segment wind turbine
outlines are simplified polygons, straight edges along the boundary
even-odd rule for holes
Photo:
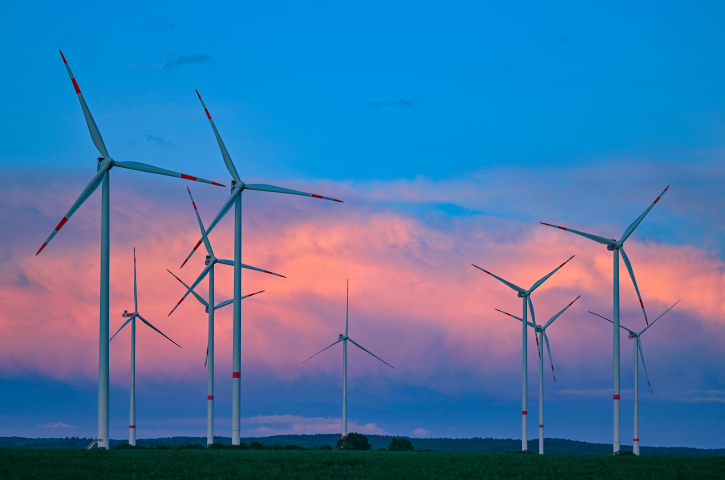
[[[608,250],[613,252],[613,370],[613,421],[614,425],[613,432],[613,448],[614,454],[620,450],[620,354],[619,331],[620,314],[619,281],[619,254],[620,250],[623,259],[632,281],[640,303],[646,323],[648,324],[647,316],[635,278],[631,264],[623,248],[624,243],[669,188],[669,185],[654,201],[625,231],[620,240],[610,239],[559,226],[541,222],[541,224],[573,233],[590,239],[598,243],[606,245]]]
[[[641,356],[651,394],[653,394],[647,371],[640,339],[641,335],[657,321],[676,305],[681,300],[679,300],[644,329],[638,333],[619,324],[619,327],[629,332],[628,339],[635,339],[634,348],[634,425],[633,452],[636,456],[640,454],[639,423],[638,394],[638,377],[639,357]],[[594,312],[588,312],[610,322],[610,324],[615,322]]]
[[[343,395],[342,418],[342,438],[347,437],[347,341],[349,341],[356,346],[390,367],[394,369],[392,366],[361,346],[348,336],[349,297],[349,281],[347,287],[346,320],[346,325],[345,334],[339,334],[339,337],[337,341],[305,360],[303,364],[324,351],[341,342],[343,343]]]
[[[523,317],[522,352],[522,451],[527,451],[527,350],[527,302],[531,311],[533,324],[536,325],[534,311],[530,296],[534,291],[550,277],[571,260],[575,256],[572,256],[550,273],[536,282],[530,289],[526,290],[497,276],[486,270],[473,264],[474,267],[494,277],[514,290],[518,292],[518,297],[523,299]],[[539,342],[537,337],[537,348],[541,356],[541,352]]]
[[[244,190],[252,190],[305,196],[343,203],[332,198],[264,184],[245,184],[241,180],[217,129],[200,95],[197,90],[198,96],[209,120],[219,145],[224,162],[232,178],[231,194],[217,215],[185,261],[182,266],[189,260],[201,243],[234,205],[235,209],[235,219],[234,268],[234,286],[233,343],[232,376],[233,382],[232,445],[240,445],[240,410],[241,392],[240,388],[241,370],[241,234],[242,223],[241,195]]]
[[[81,205],[94,193],[98,186],[102,184],[101,254],[100,271],[100,324],[99,347],[99,385],[98,408],[98,436],[97,441],[99,448],[109,448],[109,386],[108,345],[109,323],[109,208],[110,198],[109,185],[110,170],[114,167],[118,167],[150,173],[169,176],[221,186],[223,185],[207,180],[136,162],[120,162],[110,158],[100,133],[68,64],[61,50],[61,55],[76,92],[88,126],[92,141],[102,156],[97,159],[97,172],[36,254],[36,256],[43,250]]]
[[[233,266],[234,262],[215,258],[209,239],[205,237],[204,242],[207,253],[205,263],[206,267],[191,288],[170,271],[166,270],[187,288],[187,293],[172,310],[170,314],[174,311],[190,292],[206,307],[208,315],[208,345],[207,349],[208,369],[208,393],[207,397],[208,407],[208,419],[207,438],[208,444],[213,444],[214,392],[214,310],[233,303],[233,299],[221,303],[210,309],[209,304],[214,305],[214,267],[216,263]],[[192,289],[208,274],[209,278],[209,299],[208,303]],[[187,187],[188,192],[203,236],[205,233],[205,229],[192,195]],[[278,275],[268,271],[242,264],[242,267],[271,274]],[[244,299],[263,292],[259,291],[240,298]]]
[[[124,310],[123,317],[128,317],[128,319],[110,339],[109,342],[131,321],[131,375],[130,398],[130,413],[129,436],[129,445],[136,445],[136,424],[135,401],[135,352],[136,330],[136,318],[138,318],[144,323],[176,345],[180,348],[181,347],[146,320],[139,314],[138,310],[137,291],[136,268],[136,256],[134,247],[134,312],[130,313]]]
[[[539,326],[508,313],[498,309],[494,309],[529,325],[533,328],[538,335],[537,344],[541,344],[545,341],[548,352],[554,381],[556,382],[553,360],[551,354],[549,342],[546,333],[546,329],[575,302],[580,298],[580,295],[558,313],[547,321],[545,325]],[[544,454],[544,404],[543,381],[543,358],[539,348],[539,454]]]

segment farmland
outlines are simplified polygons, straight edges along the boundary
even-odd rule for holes
[[[67,478],[138,479],[204,478],[307,479],[351,478],[364,479],[401,478],[431,479],[452,478],[548,478],[552,479],[587,478],[690,479],[723,478],[725,474],[725,457],[632,456],[590,455],[552,455],[544,456],[507,453],[407,452],[370,451],[358,452],[314,451],[166,450],[125,450],[31,449],[0,449],[0,479],[38,478],[63,479]]]

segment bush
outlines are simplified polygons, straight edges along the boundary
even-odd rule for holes
[[[248,448],[251,450],[263,450],[264,448],[262,444],[258,442],[255,441],[255,442],[250,443]]]
[[[206,447],[209,449],[223,449],[227,448],[227,444],[226,446],[224,443],[217,441],[210,444]]]
[[[408,438],[394,438],[391,442],[389,446],[388,450],[393,451],[414,451],[414,448],[411,442]]]
[[[132,445],[125,443],[117,446],[116,447],[117,450],[136,449],[144,449],[146,448],[142,446]]]
[[[636,455],[631,451],[628,451],[620,450],[613,454],[613,455],[624,456],[632,456]]]
[[[371,450],[371,446],[369,443],[367,436],[357,433],[349,433],[346,437],[341,439],[337,441],[337,450]]]
[[[317,450],[324,450],[328,451],[332,450],[332,446],[328,445],[318,445],[320,446],[316,446],[312,449]]]

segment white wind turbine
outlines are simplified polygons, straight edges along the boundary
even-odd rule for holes
[[[534,329],[538,335],[537,344],[541,344],[545,341],[549,357],[554,381],[556,381],[554,366],[547,334],[546,329],[575,302],[580,298],[580,295],[554,316],[549,319],[544,326],[539,326],[508,313],[498,309],[496,310],[527,324]],[[544,454],[544,404],[543,381],[543,358],[541,354],[541,350],[539,347],[539,454]]]
[[[541,222],[544,225],[570,232],[590,239],[598,243],[606,245],[608,250],[613,252],[613,374],[613,448],[614,454],[620,450],[620,356],[619,329],[620,316],[619,279],[619,252],[621,251],[623,259],[632,281],[640,303],[647,325],[648,320],[641,296],[636,282],[631,264],[623,248],[624,243],[669,188],[669,185],[654,201],[625,231],[620,240],[610,239],[559,226]]]
[[[679,300],[644,329],[638,333],[625,327],[620,324],[619,327],[629,332],[628,338],[635,340],[634,347],[634,425],[633,452],[636,456],[640,454],[639,421],[638,394],[638,377],[639,357],[641,356],[651,394],[653,395],[651,384],[649,380],[640,339],[641,335],[657,321],[676,305],[681,300]],[[610,322],[615,323],[603,316],[590,311],[590,313]]]
[[[234,205],[235,213],[234,274],[234,289],[233,294],[234,302],[233,325],[233,357],[232,374],[233,382],[232,445],[240,445],[240,410],[241,392],[240,388],[241,368],[241,229],[242,210],[241,195],[244,190],[251,190],[298,195],[328,200],[338,202],[343,202],[332,198],[264,184],[245,184],[241,180],[217,129],[197,90],[198,96],[209,120],[217,140],[225,164],[232,178],[232,185],[231,194],[217,215],[185,261],[182,266],[189,260],[201,243]]]
[[[136,256],[134,247],[134,312],[130,313],[124,310],[123,317],[128,317],[128,319],[110,339],[109,342],[131,321],[131,374],[130,397],[130,413],[129,436],[129,445],[136,445],[136,423],[135,400],[135,353],[136,331],[136,318],[138,318],[144,323],[176,345],[180,348],[181,347],[142,317],[138,311],[137,291],[136,268]]]
[[[324,351],[341,342],[343,343],[343,395],[342,418],[342,438],[347,437],[347,341],[349,341],[356,346],[390,367],[394,369],[392,366],[367,350],[353,340],[348,335],[349,298],[349,281],[348,283],[347,289],[346,312],[346,325],[345,334],[339,334],[339,337],[337,341],[305,360],[303,364]]]
[[[533,324],[536,325],[533,304],[529,296],[550,277],[571,260],[574,256],[567,260],[547,275],[536,282],[530,289],[526,290],[495,275],[473,264],[474,267],[494,277],[514,290],[518,292],[518,297],[523,299],[523,321],[527,322],[527,302],[531,312]],[[527,451],[527,398],[528,394],[527,379],[527,326],[524,322],[522,326],[523,330],[522,339],[522,451]],[[541,348],[537,337],[537,348],[541,356]]]
[[[61,51],[65,66],[73,84],[86,120],[93,143],[102,156],[97,159],[97,172],[36,254],[36,256],[41,252],[76,211],[94,192],[102,184],[101,254],[100,271],[100,324],[99,347],[99,384],[98,407],[98,436],[97,441],[99,448],[109,448],[109,385],[108,346],[109,322],[109,209],[110,197],[109,186],[110,170],[114,167],[118,167],[150,173],[186,179],[219,186],[223,185],[207,180],[136,162],[120,162],[110,158],[100,133],[68,64]]]
[[[214,392],[214,311],[221,307],[234,303],[233,299],[221,303],[210,309],[209,305],[214,303],[215,299],[214,292],[214,267],[216,263],[233,266],[235,264],[228,260],[217,259],[214,254],[208,238],[204,237],[204,242],[207,253],[205,262],[206,267],[193,285],[190,287],[170,271],[166,270],[187,288],[187,292],[175,307],[169,315],[174,311],[189,293],[192,293],[197,299],[201,303],[205,306],[208,314],[208,345],[207,349],[208,369],[208,393],[207,397],[208,409],[208,419],[207,438],[208,444],[213,444]],[[209,278],[209,301],[208,303],[192,289],[208,274]],[[187,187],[192,202],[202,235],[205,235],[205,229],[190,191]],[[242,264],[242,267],[275,275],[279,275],[268,271]],[[262,293],[262,290],[240,298],[243,299]]]

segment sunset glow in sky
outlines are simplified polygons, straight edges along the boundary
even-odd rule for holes
[[[351,7],[332,2],[301,6],[297,3],[208,5],[201,10],[182,10],[177,4],[66,8],[13,3],[0,21],[6,66],[13,72],[0,79],[6,93],[0,179],[0,436],[95,436],[97,416],[100,190],[83,205],[39,257],[34,254],[95,172],[96,152],[57,48],[63,48],[113,159],[147,163],[224,183],[224,188],[114,168],[111,173],[111,332],[121,327],[123,309],[133,310],[133,247],[138,255],[139,312],[183,348],[179,349],[142,324],[137,325],[136,399],[138,438],[206,434],[206,313],[191,296],[170,316],[166,316],[185,291],[166,268],[190,284],[204,267],[201,251],[182,269],[178,268],[200,236],[187,186],[208,226],[229,194],[230,179],[194,89],[200,90],[244,182],[273,184],[342,199],[344,204],[250,191],[243,193],[243,262],[286,275],[286,279],[244,270],[242,292],[266,291],[242,302],[242,436],[340,432],[342,350],[336,346],[303,365],[301,361],[336,340],[345,327],[345,281],[350,281],[350,336],[394,367],[394,371],[357,349],[349,349],[349,431],[415,436],[517,438],[520,434],[521,324],[493,309],[522,314],[516,294],[471,263],[526,288],[574,254],[574,258],[532,295],[540,324],[581,294],[580,299],[547,330],[557,373],[556,384],[545,361],[546,436],[611,443],[612,328],[589,311],[612,317],[612,254],[601,244],[539,224],[545,221],[616,239],[669,184],[670,188],[626,244],[650,320],[681,298],[681,302],[641,338],[654,395],[650,393],[640,364],[640,424],[642,445],[725,447],[725,254],[725,166],[725,69],[723,7],[718,4],[584,7],[574,2],[553,7],[536,4],[367,3]],[[111,439],[127,437],[130,332],[124,331],[110,343]],[[231,306],[217,312],[216,435],[231,435]],[[622,444],[631,445],[634,355],[632,341],[621,335]],[[622,324],[636,331],[646,327],[635,292],[621,264]],[[217,257],[233,259],[233,219],[230,214],[210,236]],[[538,411],[538,358],[533,333],[529,338],[529,409]],[[217,266],[216,301],[232,298],[232,268]],[[536,438],[536,416],[531,416],[529,438]],[[207,297],[206,280],[196,290]]]

